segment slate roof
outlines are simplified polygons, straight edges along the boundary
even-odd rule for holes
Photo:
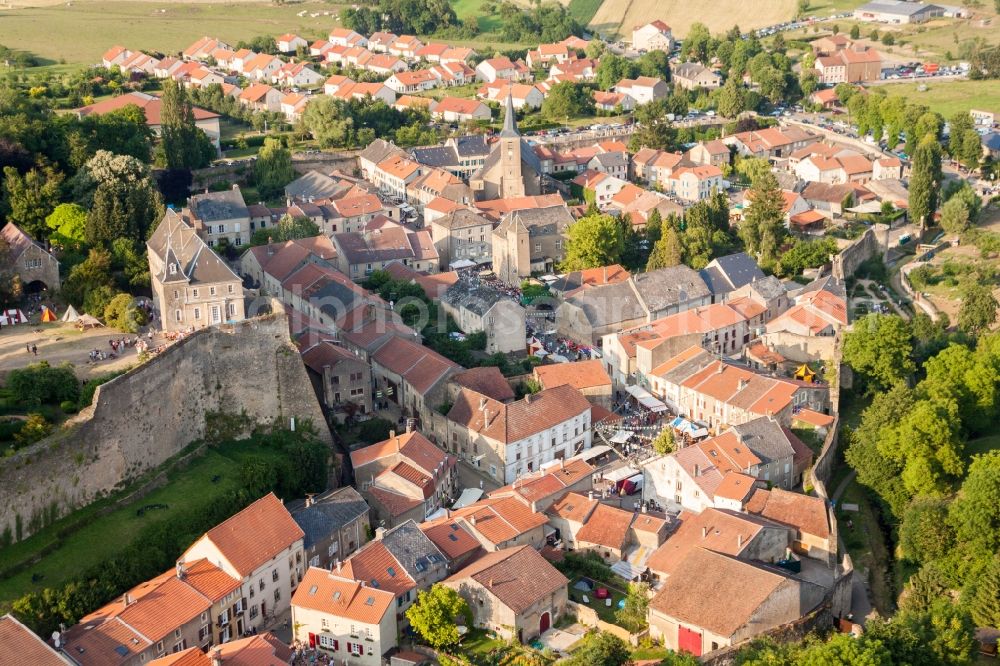
[[[349,523],[370,511],[368,505],[359,493],[353,487],[344,487],[316,496],[310,506],[305,506],[292,512],[292,518],[304,533],[304,547],[307,551],[316,543],[325,539]]]
[[[443,146],[417,147],[411,149],[411,154],[414,160],[426,166],[439,167],[457,166],[459,162],[458,155],[454,147],[446,145]]]
[[[776,461],[786,457],[790,458],[795,456],[795,450],[792,446],[785,431],[778,422],[766,417],[761,417],[739,425],[732,426],[731,430],[735,432],[740,441],[766,462]]]
[[[565,302],[579,307],[590,324],[594,328],[611,325],[645,317],[647,312],[633,288],[632,280],[622,282],[597,286],[583,291],[568,298]]]
[[[311,197],[315,199],[332,198],[342,194],[347,188],[338,180],[315,170],[312,170],[285,186],[284,191],[287,198],[307,200]]]
[[[650,312],[654,312],[689,301],[711,296],[711,292],[704,280],[695,270],[683,265],[678,265],[632,276],[636,291]]]
[[[453,575],[446,581],[457,583],[471,578],[485,588],[488,593],[517,614],[523,612],[540,600],[544,599],[558,590],[567,588],[568,580],[532,547],[525,545],[490,553]]]
[[[699,273],[714,295],[724,294],[766,277],[754,259],[744,252],[741,252],[713,259],[705,268]]]
[[[249,218],[249,212],[239,188],[235,187],[223,191],[192,195],[189,199],[189,207],[198,219],[205,222],[234,219]]]
[[[205,243],[198,235],[190,221],[181,213],[168,208],[162,220],[147,243],[148,249],[162,259],[164,272],[159,276],[163,282],[186,281],[193,285],[199,283],[214,283],[241,280]],[[170,275],[170,264],[177,264],[177,275]]]
[[[455,148],[459,156],[477,156],[486,155],[490,152],[490,147],[486,139],[486,135],[476,134],[474,135],[467,135],[454,138]]]
[[[444,564],[446,560],[444,555],[441,551],[419,528],[413,520],[409,520],[383,533],[381,542],[403,568],[407,572],[412,576],[418,577],[432,567]]]
[[[440,297],[441,301],[457,308],[468,310],[481,317],[491,310],[494,306],[503,301],[508,301],[517,308],[523,309],[523,307],[506,294],[483,284],[477,285],[463,280],[459,280],[448,288]]]
[[[13,222],[8,222],[4,226],[0,234],[8,243],[10,251],[9,261],[15,264],[26,249],[33,245],[39,249],[51,255],[41,244],[37,242]]]

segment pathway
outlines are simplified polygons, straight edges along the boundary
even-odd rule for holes
[[[851,612],[854,622],[864,625],[866,619],[873,609],[866,577],[856,567],[852,574]],[[830,498],[832,502],[837,503],[850,484],[856,478],[856,471],[851,470],[847,476],[841,481]],[[846,552],[846,546],[838,535],[839,547],[842,552]]]

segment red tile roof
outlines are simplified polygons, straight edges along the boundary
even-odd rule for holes
[[[591,405],[578,390],[568,385],[563,385],[548,389],[509,404],[500,403],[468,389],[462,389],[448,415],[450,420],[496,441],[507,443],[519,441],[589,411]]]
[[[458,583],[467,579],[473,579],[501,603],[518,615],[539,601],[566,587],[568,580],[533,548],[527,545],[491,552],[449,578],[445,582]]]
[[[450,517],[420,524],[420,528],[429,539],[449,558],[453,560],[459,558],[480,548],[481,544],[468,530],[463,523]]]
[[[416,587],[416,583],[407,573],[399,562],[381,541],[372,541],[348,559],[338,573],[380,590],[385,590],[396,596],[402,595]]]
[[[209,539],[236,570],[245,577],[279,553],[303,538],[304,534],[282,503],[274,493],[270,493],[207,532],[203,538]]]
[[[143,111],[148,125],[157,126],[161,124],[161,114],[162,102],[160,98],[143,93],[133,92],[114,97],[75,110],[79,115],[102,114],[107,113],[121,109],[128,105],[133,104],[140,107]],[[194,106],[193,111],[196,121],[220,117],[216,113]]]
[[[513,497],[492,498],[481,501],[453,512],[454,517],[461,518],[470,529],[492,544],[500,544],[527,533],[544,525],[547,521],[544,515],[533,511],[521,501]]]
[[[693,549],[702,548],[737,556],[747,547],[749,543],[764,527],[773,524],[757,517],[710,508],[699,514],[684,512],[679,515],[680,527],[647,559],[647,566],[655,573],[672,577],[676,569]]]
[[[635,514],[625,510],[605,504],[599,504],[581,529],[577,533],[576,538],[578,542],[590,543],[620,550],[624,548],[628,537],[628,531]]]
[[[0,616],[0,663],[4,666],[67,666],[70,662],[60,655],[40,638],[11,615]]]
[[[314,567],[310,567],[292,598],[292,605],[346,618],[365,624],[377,625],[386,614],[395,608],[395,595],[387,591],[373,588],[360,582]]]

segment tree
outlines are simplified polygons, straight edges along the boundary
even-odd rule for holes
[[[260,196],[266,200],[270,200],[282,194],[285,186],[295,178],[295,172],[292,166],[291,153],[280,140],[268,137],[258,155],[254,168],[255,180]]]
[[[625,244],[622,225],[611,215],[596,213],[585,216],[569,227],[565,256],[560,269],[567,272],[610,265],[620,263]]]
[[[14,167],[5,167],[3,171],[4,175],[3,188],[5,206],[8,219],[17,224],[28,234],[38,240],[44,240],[49,235],[49,229],[45,222],[46,218],[58,205],[63,174],[51,167],[33,168],[22,176]]]
[[[978,335],[988,330],[997,319],[997,313],[998,303],[992,292],[992,287],[979,281],[967,286],[958,317],[958,326],[964,332],[971,335]]]
[[[724,117],[729,118],[734,118],[747,110],[747,99],[746,90],[736,77],[731,76],[719,90],[716,103],[718,113]]]
[[[941,210],[941,219],[940,224],[942,229],[949,234],[960,234],[967,230],[970,226],[970,211],[966,202],[961,197],[954,197],[945,202]]]
[[[406,611],[406,616],[414,630],[432,647],[441,648],[457,644],[461,637],[457,628],[460,620],[467,627],[471,625],[472,615],[467,602],[452,588],[439,584],[434,584],[430,589],[419,592],[416,602]]]
[[[55,246],[67,249],[79,250],[84,246],[87,214],[86,210],[74,203],[56,205],[52,213],[47,216],[45,222],[50,231],[49,240]]]
[[[845,336],[843,347],[843,359],[855,372],[864,376],[869,383],[869,391],[885,390],[899,382],[905,381],[916,369],[912,359],[912,335],[909,327],[904,320],[895,315],[870,314],[855,322],[854,329]]]
[[[194,108],[189,99],[185,88],[178,82],[168,79],[164,83],[161,111],[161,157],[158,161],[168,169],[195,169],[207,166],[216,155],[215,149],[208,137],[195,123]]]
[[[113,284],[111,270],[112,256],[110,252],[101,248],[91,249],[86,260],[73,267],[63,284],[62,295],[72,304],[77,307],[81,307],[87,295],[103,288],[110,290]],[[103,315],[103,306],[99,312],[92,313],[99,317]]]
[[[913,157],[912,167],[910,179],[909,202],[909,214],[912,219],[917,221],[924,229],[928,226],[937,207],[938,191],[942,177],[941,164],[941,148],[936,138],[929,136],[921,140]]]
[[[633,632],[639,632],[647,626],[647,613],[649,598],[649,584],[642,582],[634,582],[629,584],[624,606],[614,614],[620,624]]]
[[[280,218],[276,226],[255,231],[251,239],[251,245],[255,246],[298,239],[316,237],[320,232],[318,225],[309,218],[304,216],[294,217],[287,213]]]
[[[993,557],[989,564],[975,582],[975,589],[970,606],[971,616],[978,626],[1000,628],[1000,554]]]
[[[162,201],[146,165],[133,157],[112,154],[100,149],[85,166],[81,187],[85,193],[81,196],[90,197],[90,210],[88,214],[86,228],[86,240],[89,245],[110,245],[115,239],[126,238],[136,243],[142,243],[164,213]]]
[[[669,454],[675,450],[675,437],[672,428],[666,425],[652,442],[652,446],[655,452],[662,455]]]
[[[850,32],[850,36],[852,40],[856,40],[860,39],[860,27],[858,24],[854,24],[851,28]]]
[[[655,244],[646,265],[646,270],[650,271],[678,265],[682,263],[683,248],[679,234],[676,228],[669,226]]]
[[[25,446],[39,441],[49,435],[53,428],[52,424],[48,423],[43,415],[39,413],[30,413],[27,416],[21,429],[14,436],[19,445]]]
[[[593,114],[594,106],[594,101],[587,88],[569,81],[563,81],[553,86],[543,100],[541,111],[544,117],[551,120],[568,120],[575,117]]]
[[[923,563],[938,559],[950,551],[954,541],[954,534],[947,522],[947,503],[937,498],[922,498],[914,501],[905,512],[899,530],[899,543],[904,557],[909,560]]]
[[[970,557],[978,561],[980,568],[984,567],[1000,548],[1000,450],[995,450],[975,457],[969,468],[958,495],[949,508],[949,521],[955,530],[957,541]]]
[[[802,651],[795,662],[799,666],[891,666],[893,662],[891,652],[879,643],[874,641],[860,641],[849,635],[838,633],[826,642],[812,644]]]
[[[784,224],[784,198],[774,173],[767,171],[754,180],[748,195],[751,203],[739,227],[739,233],[748,252],[757,259],[762,266],[773,266],[777,260],[779,251],[786,232]]]
[[[638,75],[638,67],[633,62],[615,54],[610,53],[602,56],[598,65],[595,71],[595,82],[600,90],[609,90],[615,86],[621,79],[631,78]]]
[[[633,133],[629,146],[631,150],[637,150],[642,147],[646,147],[659,150],[673,149],[677,140],[677,132],[668,118],[668,103],[677,98],[671,98],[667,100],[659,100],[640,106],[635,112],[635,120],[639,123],[637,131]]]
[[[126,333],[136,333],[142,325],[146,323],[145,311],[135,306],[132,296],[126,293],[118,293],[105,307],[103,315],[105,324],[110,327],[116,328]]]
[[[567,666],[627,666],[632,663],[630,646],[618,636],[606,632],[596,631],[587,634],[580,645],[566,662]]]

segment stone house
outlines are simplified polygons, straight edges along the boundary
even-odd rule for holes
[[[700,63],[690,62],[685,62],[672,67],[672,81],[677,85],[689,90],[700,88],[714,89],[722,86],[722,78],[719,73],[706,67]]]
[[[309,566],[330,570],[340,560],[349,556],[365,543],[370,525],[368,504],[354,488],[347,486],[313,496],[308,496],[304,506],[292,512],[292,517],[304,533],[303,549]]]
[[[562,615],[566,608],[568,580],[536,551],[527,545],[491,553],[451,576],[443,583],[456,590],[467,602],[473,614],[475,626],[495,632],[504,638],[526,643],[548,630]]]
[[[300,350],[302,359],[316,388],[322,404],[339,419],[355,414],[369,414],[372,410],[371,379],[371,366],[361,358],[329,340],[322,340]]]
[[[567,459],[591,446],[590,404],[580,392],[568,385],[560,385],[509,404],[502,403],[468,389],[461,390],[447,416],[449,433],[448,446],[450,450],[479,467],[503,483],[510,483],[523,473],[537,470],[550,461]]]
[[[245,316],[242,281],[219,256],[208,247],[196,231],[187,211],[178,212],[168,208],[163,219],[147,242],[147,251],[152,287],[154,306],[159,311],[164,331],[177,331],[242,320]]]
[[[473,211],[465,208],[459,208],[451,212],[433,219],[429,224],[431,235],[440,259],[440,270],[450,270],[451,263],[465,260],[479,264],[488,263],[492,258],[492,237],[493,225],[489,220]]]
[[[521,280],[530,276],[535,271],[550,272],[561,262],[565,254],[565,232],[574,220],[565,204],[554,206],[517,210],[504,215],[499,224],[493,231],[492,243],[493,269],[498,278],[509,284],[520,284]]]
[[[356,483],[383,526],[392,527],[410,520],[422,522],[444,505],[450,504],[450,499],[456,494],[457,476],[455,457],[447,454],[418,432],[409,432],[402,435],[391,434],[389,439],[351,452],[351,461]]]
[[[456,322],[460,330],[467,334],[482,332],[486,334],[486,345],[485,350],[486,354],[505,353],[523,353],[525,349],[526,309],[514,298],[484,284],[475,283],[460,279],[441,294],[439,302],[442,307]]]
[[[26,292],[31,293],[40,289],[54,292],[60,288],[59,262],[54,255],[33,239],[25,232],[12,222],[8,222],[0,232],[9,247],[9,261],[13,271],[18,277]]]

